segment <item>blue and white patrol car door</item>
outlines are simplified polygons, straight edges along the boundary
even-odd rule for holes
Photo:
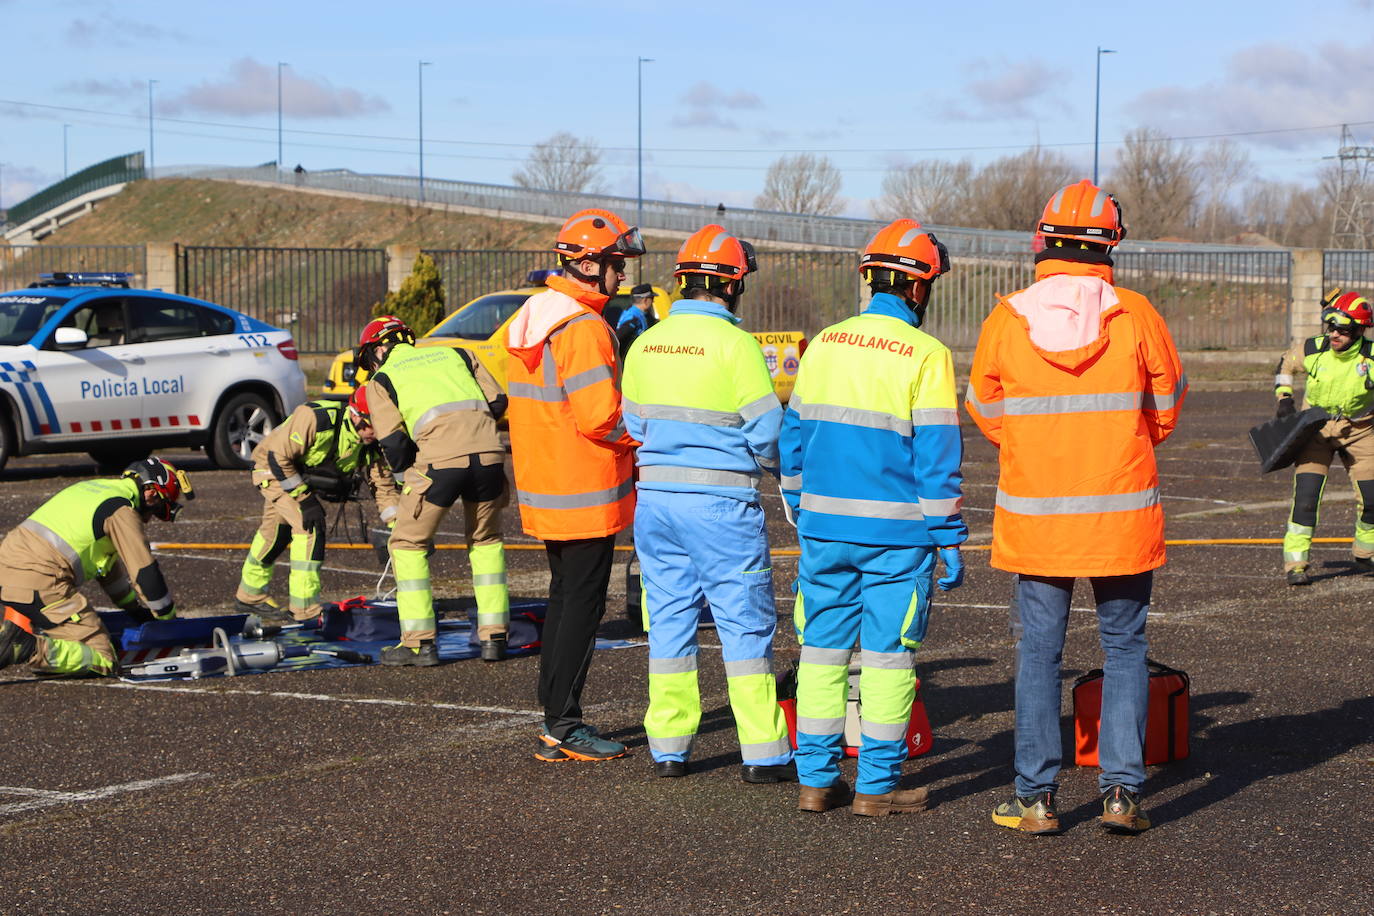
[[[84,347],[58,350],[54,340],[55,330],[37,343],[34,379],[47,417],[47,423],[40,423],[33,433],[41,438],[107,440],[143,430],[142,359],[135,348],[127,343],[127,320],[123,296],[104,296],[83,301],[59,320],[59,327],[73,327],[88,335]]]

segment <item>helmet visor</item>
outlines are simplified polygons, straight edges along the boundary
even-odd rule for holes
[[[638,227],[632,227],[617,237],[613,243],[600,253],[604,256],[618,256],[628,258],[638,257],[644,255],[646,251],[642,236]]]

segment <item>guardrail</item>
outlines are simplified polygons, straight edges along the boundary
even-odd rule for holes
[[[136,152],[112,158],[85,168],[39,191],[22,201],[8,208],[7,220],[10,227],[17,227],[63,204],[96,190],[110,186],[144,178],[145,174],[143,152]]]

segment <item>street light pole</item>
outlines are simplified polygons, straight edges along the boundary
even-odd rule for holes
[[[68,157],[68,132],[71,124],[63,124],[63,162],[64,166],[63,171],[64,179],[68,176],[69,172]]]
[[[146,172],[146,176],[150,179],[154,177],[154,105],[153,101],[154,85],[159,81],[155,79],[148,79],[148,125],[149,129],[148,160]]]
[[[642,125],[642,64],[648,62],[653,62],[653,59],[638,57],[637,63],[637,208],[636,227],[642,231],[643,223],[643,148]],[[636,259],[636,278],[642,282],[643,267],[642,259]]]
[[[419,115],[418,119],[419,139],[419,201],[422,205],[425,200],[424,184],[423,99],[423,68],[431,63],[419,60],[417,69],[418,77],[418,103]]]
[[[282,78],[282,68],[289,65],[284,62],[277,62],[277,105],[278,137],[277,170],[279,178],[283,165],[283,131]]]
[[[1095,186],[1099,182],[1099,151],[1100,129],[1100,91],[1101,59],[1102,55],[1116,53],[1116,51],[1098,46],[1096,54],[1095,116],[1093,182]]]

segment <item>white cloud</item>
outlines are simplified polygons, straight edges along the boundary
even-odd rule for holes
[[[60,179],[61,175],[56,173],[50,174],[36,168],[19,166],[5,166],[3,172],[3,203],[6,208],[11,207]]]
[[[1063,81],[1065,74],[1038,60],[1024,60],[1012,63],[1000,64],[980,59],[970,64],[967,69],[979,76],[968,81],[959,100],[945,103],[945,115],[953,120],[977,121],[1035,117],[1034,103],[1042,97],[1047,97],[1055,86]]]
[[[159,113],[177,114],[187,110],[242,116],[275,112],[277,108],[277,66],[259,63],[250,58],[242,58],[231,65],[228,76],[219,80],[207,80],[179,94],[157,102]],[[297,75],[291,67],[282,68],[282,108],[287,116],[295,118],[343,118],[389,111],[390,106],[380,97],[366,95],[354,89],[334,87],[328,80]]]
[[[145,95],[147,91],[147,82],[142,80],[131,80],[112,79],[108,80],[87,79],[65,83],[58,87],[59,91],[106,98],[135,98]]]
[[[736,131],[742,128],[740,123],[733,118],[725,115],[724,111],[744,111],[764,108],[763,102],[757,94],[741,89],[726,91],[706,81],[700,81],[692,86],[679,99],[685,106],[685,110],[674,116],[671,121],[672,126],[680,128],[703,128]]]

